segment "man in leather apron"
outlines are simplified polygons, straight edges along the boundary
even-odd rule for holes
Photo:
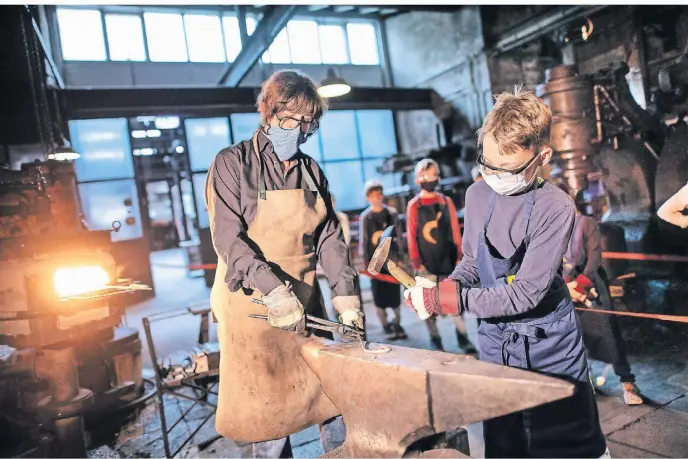
[[[576,392],[572,397],[484,422],[485,457],[608,457],[593,390],[588,377],[586,355],[577,318],[568,289],[562,277],[562,259],[570,238],[575,217],[575,209],[570,199],[554,185],[537,177],[538,169],[549,162],[553,153],[549,145],[551,112],[545,103],[530,92],[517,89],[515,93],[501,94],[485,120],[478,138],[484,149],[478,160],[483,180],[472,185],[466,192],[466,211],[463,244],[464,257],[446,282],[437,283],[418,276],[416,286],[404,292],[407,303],[424,319],[431,316],[456,315],[467,310],[479,318],[479,334],[480,360],[534,371],[565,379],[575,384]]]
[[[305,314],[326,317],[315,273],[317,261],[322,265],[332,290],[333,304],[343,323],[363,328],[356,270],[351,267],[347,248],[331,201],[325,176],[315,161],[300,151],[299,147],[317,128],[326,106],[309,77],[297,71],[282,71],[274,74],[264,83],[257,102],[262,124],[252,138],[220,151],[209,170],[206,185],[206,198],[213,241],[218,257],[218,266],[211,294],[211,306],[218,323],[218,334],[221,352],[219,396],[216,423],[217,432],[238,442],[253,442],[253,457],[289,457],[291,453],[288,436],[296,426],[306,428],[316,419],[327,424],[320,429],[325,451],[335,448],[344,441],[344,427],[340,417],[330,422],[339,412],[320,389],[320,382],[301,357],[294,333],[304,333]],[[268,322],[249,318],[249,314],[267,314]]]
[[[567,284],[574,281],[581,294],[594,288],[598,297],[588,299],[589,307],[613,310],[606,274],[602,265],[602,253],[601,236],[598,223],[595,219],[584,214],[587,204],[581,191],[576,196],[574,201],[577,209],[573,233],[564,260],[563,275]],[[614,371],[622,383],[624,403],[628,405],[639,405],[644,403],[635,382],[635,378],[628,361],[621,332],[615,316],[589,312],[578,312],[583,334],[583,340],[590,358],[602,361],[612,365]],[[559,183],[559,188],[568,194],[568,186]]]
[[[457,213],[453,202],[438,190],[440,174],[438,163],[430,159],[422,159],[415,167],[416,182],[422,190],[408,203],[406,215],[407,241],[411,263],[417,275],[434,280],[445,280],[453,271],[457,263],[461,258],[461,238]],[[477,354],[476,349],[468,337],[466,325],[462,316],[453,317],[459,347],[467,354]],[[426,322],[433,348],[439,350],[444,349],[435,318],[429,318]]]

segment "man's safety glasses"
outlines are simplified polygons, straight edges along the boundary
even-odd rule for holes
[[[277,115],[274,116],[279,120],[278,126],[282,129],[290,129],[288,130],[299,128],[308,136],[312,135],[318,129],[319,125],[318,120],[313,120],[307,121],[304,116],[299,119],[294,117],[288,116],[281,117]]]

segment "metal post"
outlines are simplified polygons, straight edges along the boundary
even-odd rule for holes
[[[157,361],[157,357],[151,331],[149,318],[145,317],[142,321],[145,333],[152,365],[153,365],[156,387],[156,393],[158,406],[158,410],[160,414],[163,440],[166,457],[171,457],[167,426],[165,415],[165,412],[163,396],[163,383],[160,374],[159,367]]]

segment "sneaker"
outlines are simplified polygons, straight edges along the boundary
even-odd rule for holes
[[[407,334],[406,334],[404,329],[399,325],[397,324],[393,324],[397,339],[401,339],[404,340],[408,338]]]
[[[623,383],[623,397],[625,405],[640,405],[644,403],[644,401],[641,395],[639,390],[635,384],[631,382]]]
[[[434,350],[444,351],[444,350],[440,336],[431,336],[431,349]]]
[[[397,334],[395,330],[394,329],[393,324],[388,324],[383,326],[383,328],[385,335],[385,339],[392,341],[397,339]]]

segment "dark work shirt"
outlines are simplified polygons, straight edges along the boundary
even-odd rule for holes
[[[231,291],[236,291],[239,287],[257,289],[264,295],[283,284],[272,271],[262,255],[255,252],[249,245],[247,231],[256,214],[259,189],[259,173],[260,163],[253,149],[251,139],[222,150],[217,155],[207,177],[206,202],[214,204],[215,214],[210,216],[214,248],[219,256],[223,258],[227,265],[226,281]],[[325,221],[317,228],[315,236],[318,259],[329,281],[334,297],[357,295],[357,272],[351,267],[348,249],[344,241],[340,224],[334,212],[326,178],[316,161],[300,152],[284,171],[267,137],[261,132],[258,136],[258,145],[263,163],[267,191],[280,190],[309,189],[301,168],[301,162],[311,172],[327,206],[328,214]]]
[[[477,254],[479,235],[483,231],[485,211],[492,191],[483,180],[470,186],[466,192],[463,243],[463,258],[450,277],[461,283],[461,300],[465,309],[481,318],[490,318],[517,315],[535,308],[547,293],[555,277],[561,275],[563,258],[571,236],[575,217],[575,207],[572,199],[557,187],[548,182],[536,190],[535,201],[528,227],[531,240],[519,270],[511,284],[492,288],[481,288],[477,264]],[[514,196],[496,196],[495,206],[487,231],[487,235],[491,243],[503,257],[510,257],[522,242],[525,236],[523,213],[526,195]]]
[[[375,233],[384,231],[389,226],[397,224],[398,212],[392,207],[383,204],[382,210],[378,212],[373,211],[371,207],[366,208],[361,214],[359,220],[359,254],[365,262],[367,267],[380,240],[373,241]]]
[[[602,261],[601,235],[598,222],[594,218],[578,214],[575,216],[575,225],[569,246],[565,256],[564,269],[564,277],[569,276],[574,279],[578,274],[582,274],[592,279],[597,273]]]

